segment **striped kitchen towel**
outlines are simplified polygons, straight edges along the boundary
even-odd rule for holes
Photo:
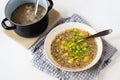
[[[77,72],[71,72],[62,70],[54,66],[47,60],[44,50],[43,43],[44,45],[45,36],[41,38],[35,45],[30,48],[30,50],[32,53],[33,57],[32,62],[33,62],[33,66],[34,66],[38,69],[51,75],[59,79],[60,80],[96,80],[99,74],[99,73],[101,70],[102,69],[110,63],[111,59],[111,58],[114,54],[117,51],[115,47],[114,47],[104,40],[103,41],[103,51],[102,56],[97,64],[92,67],[89,69],[83,71]],[[88,21],[86,21],[78,15],[76,14],[72,15],[72,16],[68,18],[63,20],[63,23],[73,22],[77,22],[82,23],[89,25],[87,22]]]

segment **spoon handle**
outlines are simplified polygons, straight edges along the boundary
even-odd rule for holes
[[[93,35],[89,36],[85,38],[83,38],[77,41],[77,43],[78,43],[84,40],[91,38],[99,37],[107,35],[111,33],[112,31],[112,29],[107,29],[109,30],[105,30],[97,33]]]
[[[36,16],[37,13],[39,0],[36,0],[35,5],[35,10],[34,15]]]
[[[102,31],[90,36],[86,37],[85,39],[98,37],[104,36],[110,34],[112,31],[112,29],[110,29]]]

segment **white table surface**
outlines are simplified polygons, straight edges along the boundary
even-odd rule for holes
[[[119,77],[120,69],[120,0],[53,0],[54,4],[54,8],[60,12],[63,18],[64,17],[68,17],[70,16],[74,13],[76,13],[80,15],[84,18],[98,31],[111,28],[112,30],[113,28],[113,33],[105,37],[104,38],[110,43],[118,49],[118,50],[114,56],[112,58],[112,62],[100,72],[99,80],[120,80],[120,75]],[[25,49],[20,45],[15,42],[11,39],[4,35],[2,31],[3,29],[0,25],[0,80],[59,80],[45,73],[40,71],[32,66],[31,59],[32,61],[32,57],[30,53],[30,52]],[[4,17],[5,19],[4,12],[4,8],[8,0],[0,0],[0,23]]]

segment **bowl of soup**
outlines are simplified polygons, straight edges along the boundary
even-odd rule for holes
[[[90,68],[96,64],[99,60],[101,56],[102,52],[102,47],[103,49],[102,42],[102,41],[100,37],[96,38],[91,38],[83,41],[79,43],[76,42],[81,39],[96,33],[96,31],[94,29],[87,25],[80,23],[75,22],[71,22],[69,23],[64,23],[57,26],[49,32],[45,39],[44,48],[47,58],[52,64],[58,68],[68,71],[82,71]]]

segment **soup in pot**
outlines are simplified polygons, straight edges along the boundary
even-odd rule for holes
[[[32,24],[38,21],[44,16],[45,12],[45,8],[40,5],[38,5],[38,8],[36,16],[34,13],[35,13],[35,4],[33,3],[25,3],[21,5],[14,10],[11,16],[11,20],[15,23],[22,25],[27,25]]]

